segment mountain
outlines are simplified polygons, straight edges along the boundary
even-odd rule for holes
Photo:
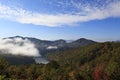
[[[82,46],[80,47],[84,46],[96,43],[98,42],[95,42],[95,41],[83,38],[81,38],[79,39],[67,44],[68,47],[79,47]]]
[[[67,72],[71,75],[73,80],[104,80],[120,80],[120,43],[118,42],[107,42],[103,43],[98,43],[82,47],[79,47],[68,50],[62,51],[58,51],[50,53],[46,55],[47,59],[49,59],[51,61],[56,61],[57,63],[65,68],[66,67],[65,71]],[[63,72],[62,74],[64,74]]]
[[[2,80],[5,80],[10,78],[14,79],[29,80],[27,79],[34,80],[120,80],[120,43],[118,42],[105,42],[103,43],[97,43],[89,45],[77,47],[69,49],[63,50],[56,50],[46,55],[46,57],[49,61],[49,63],[47,64],[39,64],[21,65],[9,65],[4,59],[0,57],[0,73],[1,73],[0,77],[3,78],[7,78]],[[37,62],[42,60],[38,58],[36,60]],[[44,60],[42,61],[46,63],[46,60]],[[23,59],[22,62],[24,62]]]
[[[32,42],[35,46],[36,49],[39,50],[39,55],[40,53],[41,57],[30,57],[23,56],[17,55],[19,56],[15,55],[5,55],[3,57],[8,61],[9,61],[10,64],[17,64],[15,63],[20,64],[26,64],[24,63],[28,64],[37,62],[38,63],[48,63],[48,61],[44,59],[43,58],[47,55],[45,54],[49,53],[59,50],[59,51],[68,50],[73,48],[80,47],[96,43],[95,41],[90,40],[83,38],[81,38],[77,40],[67,43],[66,40],[61,39],[53,41],[46,40],[42,40],[35,38],[30,37],[14,36],[15,37],[2,38],[5,39],[12,39],[14,40],[15,38],[19,38],[23,40],[27,39],[28,40]],[[20,46],[24,45],[24,43],[20,43],[14,42],[16,43],[12,42],[14,44],[19,44]],[[2,55],[4,54],[1,54],[2,53],[4,53],[3,50],[0,54]],[[8,51],[4,51],[6,52]],[[29,56],[29,52],[28,55]],[[42,60],[44,61],[41,61]]]
[[[14,38],[18,38],[27,39],[34,43],[38,48],[44,48],[50,46],[52,46],[63,47],[67,45],[67,47],[71,47],[72,44],[72,47],[76,47],[76,45],[79,46],[84,46],[95,43],[97,42],[95,41],[83,38],[81,38],[77,40],[73,41],[73,40],[68,43],[67,42],[66,40],[61,39],[53,41],[46,40],[42,40],[35,38],[29,37],[15,36],[13,37],[9,37],[7,38],[13,39]]]
[[[8,37],[8,39],[11,38],[9,39],[18,38],[27,39],[31,41],[31,42],[35,44],[36,47],[39,51],[42,56],[45,56],[46,55],[46,51],[49,51],[53,49],[57,49],[62,50],[70,48],[80,47],[81,45],[81,47],[84,46],[96,43],[98,42],[95,42],[95,41],[83,38],[81,38],[77,40],[67,43],[67,41],[62,39],[57,40],[53,41],[46,40],[42,40],[35,38],[29,37],[15,36],[13,37]]]
[[[42,40],[35,38],[29,37],[15,36],[13,37],[9,37],[5,39],[8,39],[19,38],[31,40],[30,41],[35,44],[36,47],[40,50],[47,49],[47,47],[52,46],[63,47],[66,43],[66,41],[62,39],[57,40],[53,41],[46,40]]]

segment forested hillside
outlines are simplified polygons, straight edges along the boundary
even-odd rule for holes
[[[55,52],[49,53],[46,57],[49,61],[50,59],[50,63],[46,64],[40,64],[22,65],[10,65],[2,58],[0,58],[0,79],[2,80],[9,79],[7,80],[17,79],[21,79],[26,80],[24,79],[31,80],[120,80],[120,43],[118,42],[107,42],[103,43],[97,43],[90,45],[82,47],[75,48],[67,50],[62,51],[56,50]]]
[[[87,46],[73,49],[65,51],[60,51],[53,53],[48,54],[47,57],[50,61],[51,60],[58,62],[61,65],[67,67],[67,69],[69,68],[74,71],[71,71],[71,74],[74,75],[74,80],[75,78],[75,74],[78,73],[80,77],[81,76],[83,80],[110,80],[108,79],[113,80],[120,80],[120,43],[114,42],[107,42],[103,43],[99,43],[92,45]]]

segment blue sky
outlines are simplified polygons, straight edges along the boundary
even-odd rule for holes
[[[22,36],[35,37],[40,39],[49,40],[64,39],[69,40],[73,40],[81,38],[86,38],[98,41],[105,41],[120,40],[120,0],[0,0],[0,37],[7,37],[19,35]]]

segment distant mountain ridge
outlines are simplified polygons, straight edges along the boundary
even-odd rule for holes
[[[43,55],[44,57],[46,50],[50,47],[54,47],[52,48],[50,49],[66,49],[71,48],[80,47],[92,44],[97,43],[96,41],[91,40],[83,38],[78,39],[68,43],[66,40],[61,39],[53,41],[47,40],[41,40],[36,38],[30,37],[15,36],[13,37],[9,37],[4,39],[9,39],[18,38],[27,39],[31,41],[31,42],[35,44],[36,48],[38,49],[42,56]]]
[[[41,40],[36,38],[30,37],[15,36],[14,37],[10,37],[4,38],[2,39],[9,39],[20,38],[24,40],[25,39],[27,39],[32,42],[39,51],[39,53],[43,58],[47,53],[52,52],[56,50],[67,50],[73,48],[80,47],[92,44],[97,43],[97,42],[83,38],[81,38],[79,39],[68,43],[66,40],[61,39],[53,41],[45,40]],[[31,57],[21,56],[17,55],[19,56],[9,55],[8,56],[6,55],[2,56],[5,57],[7,60],[8,61],[12,64],[16,64],[14,63],[20,64],[18,63],[22,64],[20,63],[24,64],[27,63],[27,64],[31,63],[35,63],[34,58],[35,60],[35,57]],[[37,58],[36,57],[37,62],[39,60],[42,60]],[[1,52],[0,55],[2,55]],[[13,61],[16,60],[15,62]]]
[[[53,46],[62,47],[72,47],[85,46],[90,44],[97,43],[96,41],[90,40],[85,38],[81,38],[70,42],[68,44],[66,40],[61,39],[53,41],[47,40],[41,40],[36,38],[30,37],[29,37],[15,36],[13,37],[7,37],[10,38],[18,38],[27,39],[34,43],[38,48],[45,48],[49,46]]]
[[[79,47],[82,46],[80,47],[85,46],[91,44],[98,43],[95,41],[83,38],[81,38],[79,39],[74,41],[70,43],[68,43],[68,47]]]

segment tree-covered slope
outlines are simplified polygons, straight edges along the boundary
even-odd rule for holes
[[[22,65],[9,65],[4,59],[0,58],[0,79],[3,80],[7,79],[8,80],[20,80],[18,79],[23,80],[120,80],[120,43],[118,42],[107,42],[103,43],[99,43],[93,44],[87,46],[76,48],[66,50],[62,51],[60,50],[50,53],[46,56],[50,61],[50,63],[46,64],[40,64]]]
[[[98,78],[95,80],[106,80],[110,79],[114,80],[118,80],[120,79],[119,75],[120,77],[120,71],[119,73],[120,69],[120,43],[114,42],[108,42],[104,43],[99,43],[92,45],[87,46],[73,49],[65,51],[56,51],[55,53],[51,53],[47,55],[47,58],[50,60],[57,61],[60,65],[70,67],[74,70],[74,68],[79,70],[80,75],[85,76],[83,77],[87,79],[86,80],[91,77],[92,78]]]

